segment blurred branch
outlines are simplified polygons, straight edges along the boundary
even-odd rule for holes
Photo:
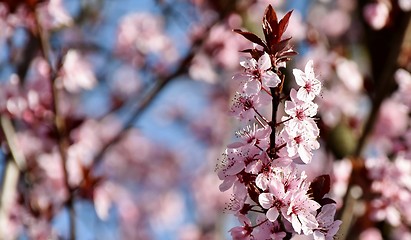
[[[195,40],[186,56],[181,60],[178,66],[174,72],[167,76],[160,77],[156,84],[142,99],[133,109],[134,109],[129,118],[125,122],[121,130],[109,141],[104,145],[94,159],[93,164],[94,167],[100,163],[105,152],[113,145],[121,140],[123,136],[129,129],[133,127],[134,123],[138,120],[141,115],[153,101],[165,86],[169,84],[175,78],[186,73],[188,67],[195,55],[198,50],[203,44],[207,38],[211,28],[216,24],[223,19],[223,16],[220,16],[207,27],[203,35]]]
[[[0,118],[0,122],[1,128],[4,134],[7,144],[11,154],[11,157],[7,156],[6,162],[4,168],[4,173],[2,181],[2,186],[0,194],[0,229],[5,229],[8,227],[9,211],[12,207],[13,202],[14,202],[17,190],[18,181],[21,173],[25,172],[26,168],[26,161],[24,156],[17,146],[15,130],[11,121],[8,117],[2,115]],[[0,235],[0,239],[5,239],[8,237],[4,235],[2,236]]]
[[[339,234],[339,239],[345,239],[350,237],[350,230],[354,213],[354,207],[357,201],[357,199],[352,196],[351,189],[357,185],[361,185],[360,181],[367,177],[364,164],[364,158],[360,157],[364,148],[366,145],[366,141],[373,129],[378,118],[378,114],[383,101],[391,94],[395,84],[393,80],[393,75],[398,66],[398,60],[406,32],[407,27],[410,23],[410,19],[411,13],[404,13],[395,26],[395,34],[393,34],[389,42],[388,57],[385,59],[384,66],[380,74],[374,77],[378,86],[375,93],[374,98],[372,98],[372,108],[366,122],[355,151],[351,159],[353,167],[349,181],[346,194],[343,200],[343,206],[340,212],[343,223],[340,227]],[[375,49],[380,49],[387,45],[387,36],[385,36],[385,41],[379,41],[380,47]],[[370,186],[362,186],[364,191],[368,191]]]
[[[62,162],[63,171],[66,188],[69,194],[66,204],[69,210],[70,234],[69,240],[75,240],[76,238],[75,212],[74,199],[73,189],[69,183],[69,178],[67,166],[67,149],[69,145],[65,124],[64,118],[61,114],[58,106],[59,100],[59,92],[55,84],[55,80],[57,79],[58,69],[60,69],[62,64],[62,59],[61,55],[57,61],[55,68],[52,61],[51,50],[50,44],[49,44],[47,32],[43,29],[38,17],[38,13],[36,11],[35,16],[35,21],[37,29],[38,36],[40,39],[40,47],[44,56],[48,63],[50,68],[50,76],[51,94],[52,98],[51,100],[52,110],[54,114],[53,122],[54,128],[56,135],[58,148]]]

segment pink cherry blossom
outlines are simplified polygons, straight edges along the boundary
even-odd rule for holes
[[[251,235],[252,230],[251,226],[251,222],[246,216],[242,215],[239,216],[239,221],[244,225],[242,226],[238,226],[233,228],[229,231],[233,239],[234,240],[248,240],[253,239]]]
[[[245,60],[239,63],[245,68],[245,73],[235,75],[232,79],[240,83],[240,91],[247,95],[253,95],[257,94],[262,90],[269,91],[269,88],[276,87],[281,81],[277,74],[274,73],[271,69],[271,61],[269,55],[265,52],[257,61],[253,58]]]
[[[257,224],[257,228],[254,228],[253,233],[252,233],[255,239],[265,239],[269,237],[269,239],[274,240],[281,240],[285,238],[286,237],[286,233],[282,231],[278,222],[274,222],[268,221],[267,220],[264,215],[258,215],[256,220]]]
[[[249,126],[242,130],[237,132],[236,135],[240,138],[241,142],[236,142],[229,145],[228,144],[228,148],[235,148],[248,149],[258,147],[264,149],[266,149],[269,145],[269,136],[271,132],[271,128],[265,127],[267,128],[258,128],[257,124],[254,124],[253,127]]]
[[[295,158],[293,157],[299,156],[303,162],[307,164],[311,162],[312,158],[312,150],[316,150],[320,147],[319,143],[316,139],[316,138],[303,132],[290,131],[290,132],[283,131],[283,136],[286,136],[285,140],[287,143],[287,148],[288,156],[291,158]]]
[[[287,216],[291,223],[295,231],[300,234],[302,230],[302,232],[307,235],[312,233],[314,229],[318,228],[318,223],[315,217],[316,210],[322,206],[313,200],[309,199],[309,197],[303,192],[298,192],[292,195],[290,200],[290,204],[287,211]]]
[[[261,94],[248,96],[244,95],[237,95],[231,108],[231,112],[230,113],[234,116],[235,116],[242,121],[249,121],[254,118],[256,109],[260,107],[269,103],[270,101],[270,96],[267,94],[263,92],[259,93]]]
[[[321,82],[314,76],[313,61],[311,60],[309,61],[308,61],[305,67],[305,72],[300,71],[302,70],[297,69],[293,69],[293,74],[295,78],[296,82],[300,87],[297,93],[297,97],[301,100],[307,102],[307,101],[311,101],[320,93],[321,89]]]
[[[259,202],[263,208],[268,209],[266,215],[268,219],[272,222],[276,221],[281,212],[284,216],[287,210],[288,204],[288,195],[285,190],[284,186],[280,179],[276,178],[272,178],[269,183],[268,188],[269,186],[269,193],[264,193],[260,194],[259,198]]]
[[[291,101],[286,101],[285,106],[285,111],[292,119],[288,119],[285,115],[282,119],[285,123],[286,129],[290,132],[294,132],[301,131],[313,136],[318,136],[319,130],[313,118],[317,113],[318,105],[312,102],[305,102],[297,98],[297,93],[295,89],[292,89],[290,93]]]
[[[334,216],[336,212],[336,204],[328,204],[323,206],[322,206],[321,210],[316,217],[318,224],[318,229],[314,230],[314,231],[313,235],[315,240],[333,240],[336,234],[339,229],[339,227],[342,223],[342,221],[338,220],[334,220]]]

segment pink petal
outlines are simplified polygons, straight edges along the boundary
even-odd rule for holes
[[[259,195],[259,202],[262,207],[266,209],[268,209],[272,207],[274,202],[274,199],[272,194],[268,193],[263,193]]]
[[[271,68],[271,63],[269,55],[266,53],[265,53],[259,58],[258,63],[258,69],[262,70],[266,70]]]
[[[266,215],[268,219],[272,222],[276,221],[277,217],[278,219],[279,214],[278,210],[275,208],[271,208],[267,211]]]

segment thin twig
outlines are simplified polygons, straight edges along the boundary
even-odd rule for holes
[[[15,199],[16,195],[18,182],[20,175],[25,172],[26,168],[26,160],[23,153],[19,149],[17,146],[15,130],[11,121],[8,117],[2,115],[0,121],[1,128],[3,132],[8,146],[10,151],[10,156],[7,157],[2,180],[2,185],[0,195],[0,229],[6,228],[8,224],[9,212]],[[0,234],[0,238],[3,239],[7,238],[7,236],[1,236]]]
[[[40,47],[43,54],[49,65],[50,69],[51,99],[52,110],[54,114],[53,123],[55,132],[56,132],[58,144],[58,148],[62,162],[65,186],[69,194],[66,204],[69,210],[70,234],[69,240],[75,240],[76,238],[75,212],[74,199],[74,191],[69,182],[69,176],[67,166],[67,150],[68,146],[69,146],[64,118],[61,114],[58,107],[59,99],[59,92],[56,87],[55,82],[57,78],[57,72],[61,65],[61,59],[58,60],[56,66],[52,62],[51,57],[51,48],[48,39],[47,32],[43,29],[38,17],[38,13],[36,11],[35,16],[35,21],[37,29],[38,36],[40,39]]]

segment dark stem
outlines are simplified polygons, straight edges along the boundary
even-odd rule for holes
[[[276,154],[276,128],[277,124],[276,120],[278,109],[278,107],[280,103],[280,98],[278,92],[278,88],[270,88],[272,97],[272,115],[271,119],[272,119],[270,126],[272,130],[270,136],[270,147],[269,154],[271,158],[274,158]]]

